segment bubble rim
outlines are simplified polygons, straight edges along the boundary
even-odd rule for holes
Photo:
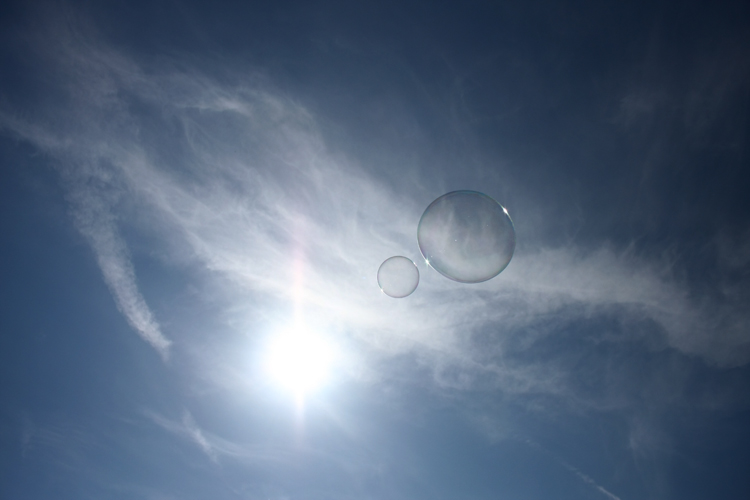
[[[409,296],[415,292],[419,285],[421,276],[420,275],[419,269],[415,262],[411,259],[407,257],[400,255],[394,255],[384,260],[380,265],[376,274],[376,281],[381,292],[385,295],[391,298],[399,299],[404,298]],[[416,271],[417,275],[417,281],[412,291],[405,295],[401,295],[397,296],[391,295],[385,291],[381,285],[379,277],[380,271],[385,264],[389,261],[397,258],[402,258],[408,260],[414,267]]]
[[[433,200],[424,211],[420,219],[417,229],[417,244],[421,254],[428,266],[436,271],[443,276],[455,282],[470,284],[475,284],[484,282],[494,278],[507,268],[515,254],[515,250],[517,242],[516,235],[515,226],[510,215],[505,207],[491,196],[481,192],[473,190],[455,190],[442,195]],[[507,264],[501,268],[498,272],[491,276],[481,280],[472,281],[455,278],[446,274],[432,265],[423,251],[419,236],[425,214],[429,211],[431,207],[444,198],[458,194],[476,194],[488,199],[500,206],[510,223],[514,235],[513,242],[513,246],[510,257]]]

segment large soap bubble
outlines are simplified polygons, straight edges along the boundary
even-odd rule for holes
[[[414,292],[419,282],[419,273],[418,269],[412,260],[402,256],[395,256],[389,258],[382,263],[378,271],[377,276],[378,283],[382,291],[387,295],[394,298],[402,298],[407,296]]]
[[[432,267],[447,278],[464,283],[479,283],[493,278],[506,268],[513,255],[516,241],[514,226],[505,208],[488,195],[474,191],[454,191],[441,196],[431,203],[421,217],[418,229],[418,243],[423,256]]]

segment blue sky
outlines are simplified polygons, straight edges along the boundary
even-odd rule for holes
[[[746,498],[750,492],[750,390],[748,135],[750,36],[746,30],[747,6],[740,3],[492,2],[229,2],[222,4],[157,0],[153,2],[8,2],[0,21],[0,496],[9,499],[658,499]],[[460,188],[485,192],[507,207],[518,234],[515,255],[505,272],[482,284],[451,282],[424,263],[415,234],[422,211],[437,197]],[[398,301],[382,294],[375,279],[379,265],[394,254],[412,258],[420,269],[420,285],[412,295]]]

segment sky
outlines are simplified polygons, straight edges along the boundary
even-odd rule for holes
[[[347,499],[653,500],[750,497],[750,151],[750,11],[744,2],[480,1],[299,1],[201,2],[174,0],[92,2],[10,0],[0,10],[0,496],[4,499],[286,500]],[[507,268],[495,278],[474,284],[450,281],[426,263],[416,242],[419,219],[432,200],[457,189],[483,192],[505,206],[517,231],[515,253]],[[382,261],[404,255],[420,269],[419,288],[401,300],[382,294],[375,277]]]

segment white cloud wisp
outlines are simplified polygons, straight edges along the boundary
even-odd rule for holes
[[[606,247],[588,254],[573,248],[537,248],[518,253],[507,270],[496,280],[473,287],[461,286],[437,276],[419,261],[423,279],[415,295],[398,302],[381,295],[373,279],[380,262],[393,255],[419,256],[414,236],[423,204],[405,197],[327,144],[314,119],[304,106],[278,92],[252,72],[236,72],[228,85],[196,70],[156,69],[147,69],[110,49],[70,37],[62,40],[54,56],[59,73],[69,79],[69,99],[54,110],[55,120],[46,112],[22,120],[6,110],[0,116],[1,126],[57,159],[69,190],[75,223],[91,244],[104,277],[121,311],[135,330],[165,358],[171,346],[138,289],[135,272],[118,227],[123,220],[162,236],[164,245],[178,261],[193,263],[222,277],[239,302],[259,293],[361,341],[380,356],[416,351],[423,362],[435,367],[458,364],[495,375],[503,390],[523,392],[532,389],[554,391],[551,383],[531,374],[502,368],[502,363],[474,360],[471,347],[475,332],[491,327],[503,333],[517,331],[544,315],[561,314],[569,307],[583,307],[586,313],[614,305],[661,325],[672,347],[726,365],[747,363],[750,355],[731,347],[747,343],[747,335],[734,335],[728,345],[714,346],[711,315],[696,306],[683,285],[649,264]],[[503,336],[485,350],[503,356]],[[535,334],[529,334],[523,342],[533,343]]]

